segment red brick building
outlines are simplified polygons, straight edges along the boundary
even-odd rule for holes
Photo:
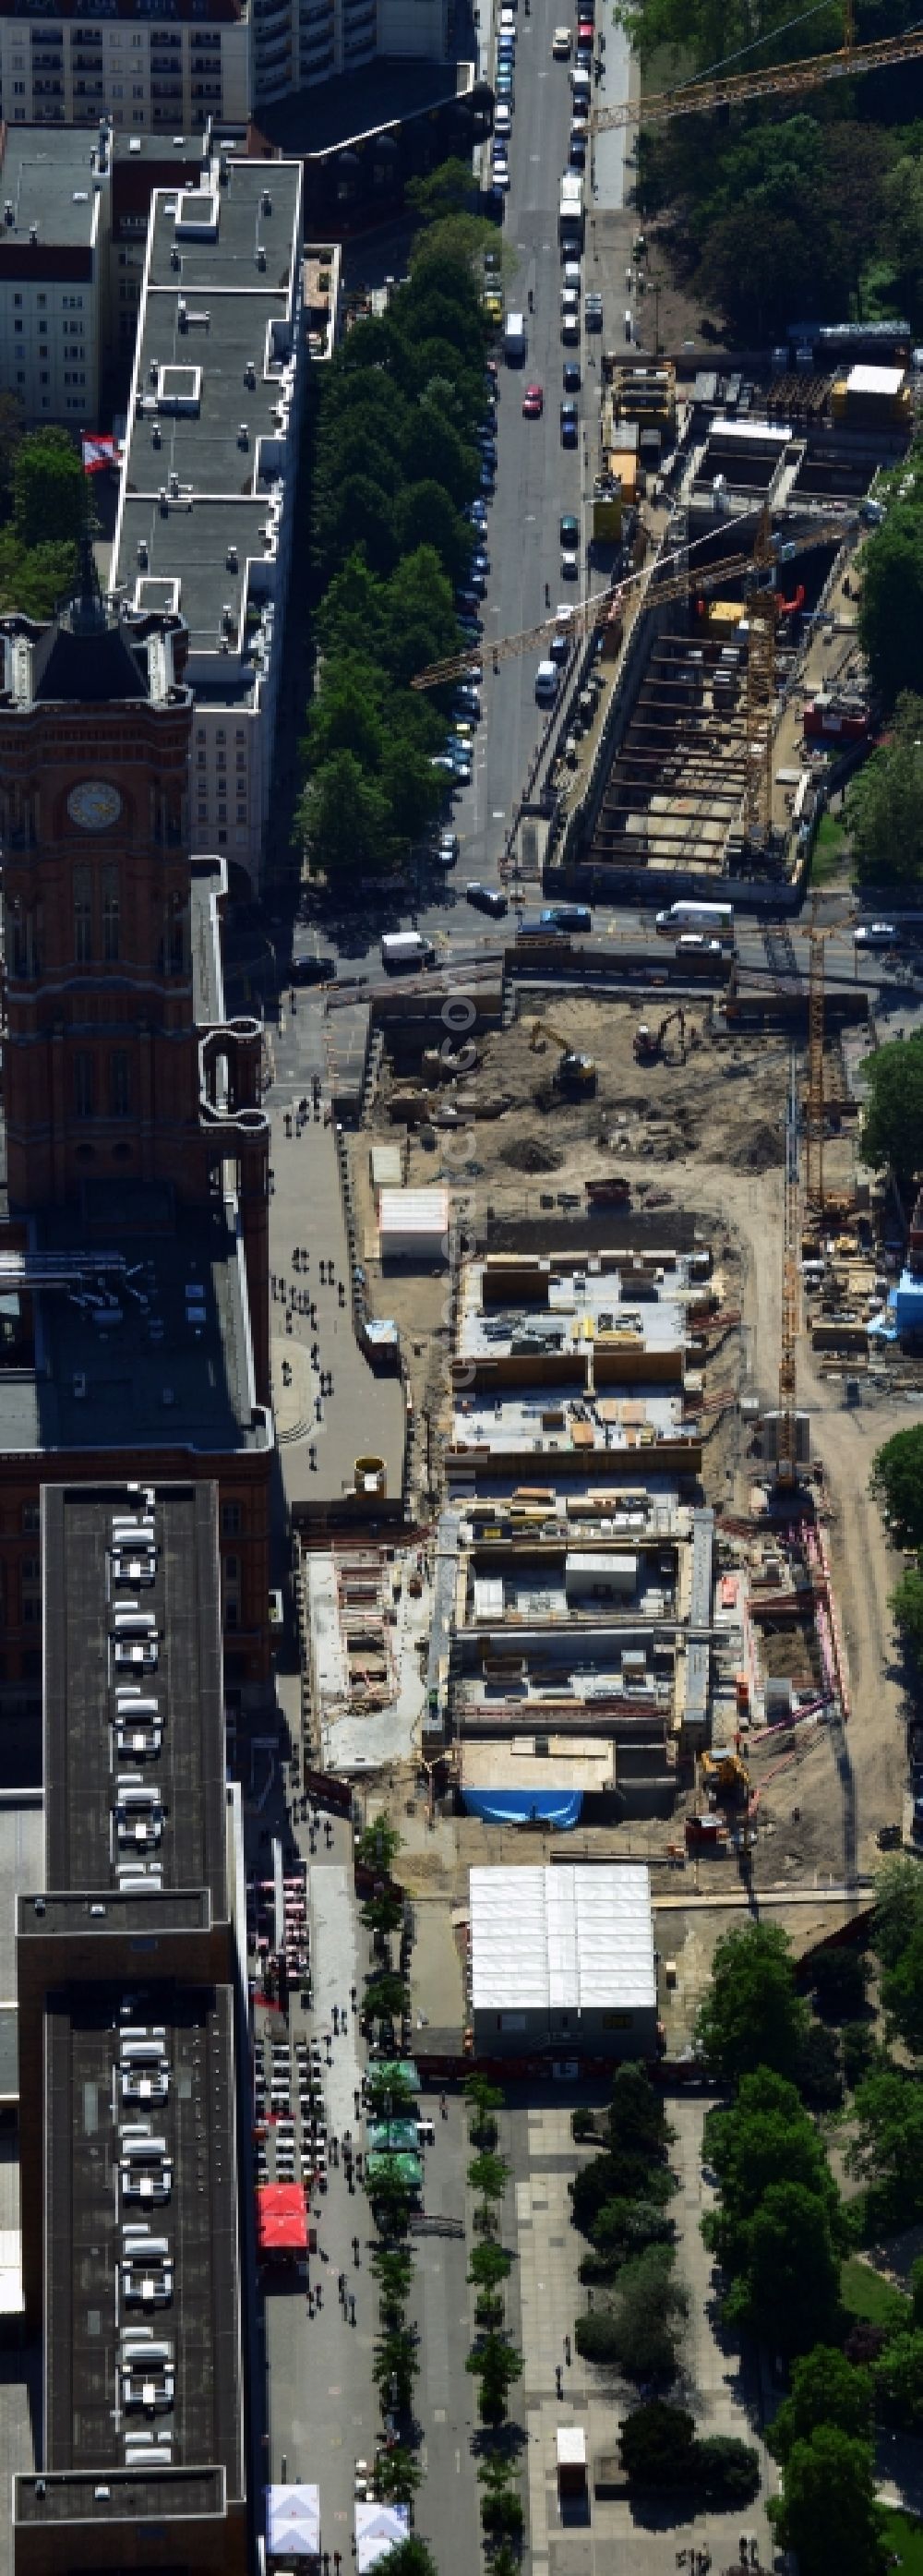
[[[89,584],[84,598],[44,629],[16,615],[0,619],[0,833],[2,837],[7,1030],[2,1078],[7,1198],[0,1208],[0,1708],[37,1692],[40,1676],[39,1489],[44,1482],[127,1475],[212,1477],[218,1485],[227,1685],[257,1699],[268,1674],[269,1487],[273,1449],[269,1380],[268,1207],[269,1123],[259,1101],[260,1023],[224,1018],[220,940],[223,862],[190,861],[187,800],[192,695],[183,679],[187,636],[180,617],[109,615]]]

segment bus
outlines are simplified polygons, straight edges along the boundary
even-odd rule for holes
[[[700,931],[718,937],[725,943],[733,942],[734,920],[732,904],[689,901],[676,901],[668,908],[656,914],[656,930],[661,935],[677,937],[685,933]]]

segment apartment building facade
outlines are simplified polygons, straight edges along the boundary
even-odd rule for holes
[[[0,114],[7,124],[82,124],[104,116],[117,128],[145,132],[201,131],[207,118],[245,121],[250,107],[250,28],[247,0],[123,0],[62,0],[52,13],[28,6],[28,0],[0,0]]]

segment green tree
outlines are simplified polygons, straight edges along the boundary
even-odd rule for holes
[[[503,2106],[504,2097],[502,2089],[491,2082],[480,2073],[474,2073],[465,2080],[463,2090],[465,2100],[469,2108],[469,2135],[472,2143],[479,2148],[490,2149],[495,2145],[497,2134],[496,2114]]]
[[[409,2296],[413,2274],[412,2256],[406,2249],[374,2246],[370,2256],[371,2267],[378,2283],[382,2322],[399,2320]]]
[[[398,2414],[406,2414],[410,2408],[414,2382],[420,2368],[414,2338],[408,2329],[391,2329],[378,2347],[373,2363],[373,2378],[381,2393],[383,2407],[393,2407]]]
[[[874,1455],[870,1488],[881,1504],[893,1542],[898,1548],[923,1550],[923,1424],[894,1434]],[[915,1059],[909,1068],[909,1091],[919,1085],[920,1112],[923,1117],[923,1037],[909,1041],[906,1047],[895,1045],[881,1049],[881,1055],[891,1057],[909,1056]],[[923,1126],[918,1126],[912,1143],[908,1129],[904,1151],[920,1154]],[[902,1117],[910,1112],[910,1099],[902,1107]],[[894,1152],[881,1156],[894,1162]]]
[[[909,2276],[912,2306],[911,2310],[912,2322],[915,2329],[923,2330],[923,2257],[918,2257],[911,2266]]]
[[[682,2407],[655,2399],[638,2406],[623,2419],[619,2435],[621,2463],[630,2485],[639,2490],[675,2489],[692,2484],[695,2428],[693,2416]]]
[[[487,2289],[495,2288],[507,2279],[512,2267],[512,2257],[507,2250],[494,2241],[472,2248],[467,2278],[470,2284]]]
[[[923,2055],[923,1927],[917,1927],[896,1965],[882,1972],[880,1996],[890,2035],[898,2036],[914,2055]]]
[[[28,549],[20,543],[12,526],[0,529],[0,610],[15,610],[39,622],[46,622],[74,592],[77,577],[78,559],[76,546],[65,542],[42,543]]]
[[[366,2180],[367,2194],[380,2235],[388,2242],[406,2237],[409,2226],[411,2195],[400,2173],[391,2169],[383,2169]]]
[[[868,2370],[854,2368],[834,2346],[819,2345],[793,2364],[790,2395],[781,2404],[766,2436],[768,2448],[779,2462],[787,2461],[796,2442],[809,2441],[819,2425],[832,2424],[849,2437],[867,2441],[872,2439],[872,2381]]]
[[[471,2188],[485,2199],[494,2202],[499,2202],[503,2199],[509,2177],[509,2167],[503,2158],[493,2153],[483,2152],[468,2165],[468,2181]]]
[[[16,450],[13,471],[15,533],[26,550],[49,544],[78,547],[87,523],[86,482],[80,456],[72,438],[61,428],[46,426],[27,435]]]
[[[443,221],[447,216],[472,209],[477,201],[470,161],[457,157],[447,159],[426,175],[409,178],[405,192],[407,205],[421,228]]]
[[[869,1963],[865,1951],[851,1946],[825,1946],[818,1951],[810,1963],[812,1987],[816,2007],[825,2019],[837,2023],[859,2017],[865,2008],[869,1973]]]
[[[313,874],[324,874],[333,893],[351,886],[359,876],[381,874],[391,854],[388,801],[378,781],[366,773],[352,752],[345,749],[319,767],[309,780],[296,810],[295,832],[306,848]]]
[[[907,2225],[923,2206],[923,2087],[914,2075],[884,2061],[874,2067],[856,2088],[852,2101],[856,2130],[848,2155],[851,2170],[871,2187],[877,2212]]]
[[[486,2335],[467,2356],[466,2370],[479,2381],[478,2405],[481,2422],[495,2427],[503,2421],[510,2388],[522,2374],[523,2364],[521,2354],[499,2333],[493,2332]]]
[[[409,1989],[404,1979],[395,1972],[384,1970],[367,1980],[364,1995],[364,2009],[368,2017],[374,2020],[387,2023],[400,2019],[409,2009]]]
[[[905,690],[897,700],[892,731],[885,745],[861,767],[848,790],[845,818],[852,841],[859,882],[874,884],[877,880],[914,887],[923,871],[923,699]]]
[[[918,1568],[907,1568],[889,1597],[889,1607],[917,1661],[923,1660],[923,1572]]]
[[[392,2444],[377,2455],[375,2467],[375,2488],[377,2496],[383,2501],[411,2503],[422,2482],[422,2468],[414,2453],[402,2444]]]
[[[398,497],[394,517],[394,533],[401,557],[409,556],[420,546],[437,555],[450,584],[460,586],[470,566],[471,554],[471,529],[450,499],[442,484],[433,479],[409,485]]]
[[[411,2533],[387,2551],[389,2576],[439,2576],[429,2545],[417,2533]]]
[[[687,2295],[675,2275],[673,2249],[653,2245],[623,2265],[617,2277],[614,2307],[608,2312],[596,2309],[578,2319],[575,2331],[577,2348],[586,2358],[613,2359],[633,2379],[671,2378],[676,2371],[679,2328],[688,2311]]]
[[[915,1861],[905,1856],[895,1856],[880,1867],[875,1880],[875,1907],[872,1925],[873,1944],[883,1968],[892,1968],[898,1965],[905,1950],[923,1925],[923,1877]]]
[[[833,2335],[839,2312],[839,2255],[833,2237],[827,2203],[796,2182],[782,2182],[770,2186],[745,2230],[741,2262],[724,2306],[728,2321],[745,2326],[779,2352],[796,2354]]]
[[[884,521],[873,533],[864,549],[858,631],[875,684],[887,707],[892,709],[905,691],[923,696],[923,501],[915,488],[904,500],[891,498]],[[919,469],[919,459],[915,451],[908,470],[911,475]]]
[[[383,1882],[391,1876],[394,1863],[401,1848],[401,1837],[397,1828],[383,1815],[367,1824],[359,1836],[356,1845],[356,1859],[360,1866],[375,1873]]]
[[[779,1927],[759,1923],[732,1930],[719,1940],[714,1954],[710,1986],[697,2018],[697,2038],[710,2071],[723,2082],[733,2084],[758,2067],[770,2068],[784,2075],[792,2073],[809,2020],[807,2007],[795,1990],[788,1937]]]
[[[716,2108],[707,2114],[703,2150],[719,2181],[721,2197],[719,2252],[723,2261],[734,2260],[728,2234],[754,2214],[768,2188],[777,2181],[794,2180],[827,2201],[832,2214],[839,2202],[822,2141],[793,2083],[763,2067],[742,2079],[736,2100],[728,2108]],[[714,2243],[714,2220],[712,2215],[703,2229],[707,2243]]]
[[[796,2442],[784,2468],[782,2497],[770,2499],[768,2510],[783,2546],[796,2552],[801,2576],[829,2576],[833,2568],[839,2576],[882,2576],[886,2562],[881,2517],[875,2501],[875,2470],[871,2445],[850,2437],[834,2425],[821,2425],[808,2441]]]
[[[890,2337],[875,2368],[875,2384],[880,2402],[892,2418],[908,2431],[918,2434],[923,2426],[923,2331],[909,2325]]]
[[[369,2115],[373,2120],[398,2120],[416,2117],[417,2094],[411,2081],[394,2068],[383,2073],[372,2061],[367,2070],[367,2104]]]
[[[520,2541],[523,2532],[524,2516],[521,2500],[510,2487],[490,2489],[481,2498],[481,2521],[485,2534],[492,2540],[507,2538],[513,2541]]]
[[[622,2261],[644,2249],[649,2244],[670,2245],[674,2239],[674,2224],[664,2207],[652,2201],[620,2198],[603,2203],[593,2222],[592,2242],[600,2252],[614,2255]]]
[[[666,2154],[671,2135],[662,2097],[652,2085],[647,2067],[638,2061],[625,2061],[617,2066],[612,2081],[609,2112],[609,2134],[612,2151],[645,2155],[662,2159]]]
[[[584,2234],[592,2237],[597,2216],[604,2204],[614,2200],[643,2198],[663,2207],[678,2188],[676,2180],[667,2166],[652,2165],[644,2156],[604,2153],[592,2158],[578,2169],[570,2186],[574,2224]]]
[[[755,2497],[760,2487],[760,2460],[756,2448],[733,2436],[717,2436],[697,2440],[693,2447],[693,2474],[695,2483],[705,2503],[726,2508],[751,2502]]]

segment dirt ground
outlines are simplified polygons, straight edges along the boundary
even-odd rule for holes
[[[353,1180],[371,1307],[399,1324],[416,1403],[439,1426],[448,1377],[447,1269],[381,1272],[377,1257],[368,1151],[374,1141],[406,1142],[406,1179],[414,1187],[449,1179],[478,1241],[489,1244],[493,1216],[559,1210],[559,1198],[591,1177],[624,1173],[637,1206],[684,1206],[713,1243],[722,1303],[742,1316],[708,1366],[708,1389],[750,1390],[767,1406],[777,1401],[781,1318],[784,1125],[790,1042],[770,1032],[757,1039],[712,1031],[708,998],[688,1006],[683,1030],[674,1017],[653,1067],[636,1062],[633,1039],[641,1017],[659,1027],[657,1008],[601,998],[556,997],[542,1025],[530,1007],[510,1029],[477,1041],[479,1062],[458,1094],[469,1150],[447,1158],[440,1127],[409,1128],[389,1116],[389,1100],[409,1085],[385,1064],[369,1127],[351,1142]],[[905,1762],[902,1687],[886,1599],[899,1571],[867,1487],[874,1450],[908,1419],[906,1402],[882,1392],[847,1410],[839,1376],[817,1372],[805,1335],[799,1348],[799,1401],[811,1414],[813,1446],[825,1470],[822,1497],[850,1675],[851,1709],[847,1728],[811,1731],[747,1751],[752,1775],[761,1792],[759,1838],[752,1859],[752,1889],[818,1887],[874,1866],[878,1825],[900,1817]],[[432,1830],[422,1812],[407,1855],[408,1882],[464,1900],[469,1865],[488,1856],[485,1828],[465,1819],[439,1819]],[[735,1405],[706,1439],[703,1485],[716,1509],[746,1516],[759,1466]],[[683,1953],[695,1987],[726,1916],[721,1895],[741,1887],[736,1860],[698,1863],[696,1885],[714,1896],[717,1912],[683,1920]],[[628,1824],[613,1837],[613,1849],[652,1861],[656,1889],[663,1879],[667,1844],[681,1832],[682,1800],[671,1823]],[[567,1101],[555,1085],[559,1040],[595,1058],[598,1085],[592,1100]],[[811,1635],[781,1629],[768,1640],[768,1669],[807,1681],[813,1668]],[[848,1189],[854,1177],[854,1137],[846,1130],[826,1150],[827,1186]],[[834,1921],[824,1908],[784,1916],[797,1949]],[[490,1858],[523,1857],[522,1839],[489,1830]],[[539,1858],[542,1836],[531,1837],[528,1856]]]

